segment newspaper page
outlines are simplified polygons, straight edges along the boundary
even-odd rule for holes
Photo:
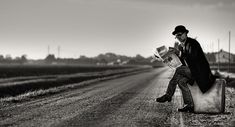
[[[166,46],[162,46],[157,48],[156,49],[154,56],[156,59],[161,61],[165,64],[169,66],[171,68],[175,69],[182,65],[182,64],[178,56],[172,51],[167,49]]]

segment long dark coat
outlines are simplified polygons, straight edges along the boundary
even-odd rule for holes
[[[210,89],[213,84],[215,80],[215,77],[212,75],[211,70],[209,64],[201,47],[197,40],[193,39],[188,37],[185,43],[185,48],[182,52],[182,56],[181,56],[186,62],[191,72],[192,76],[195,80],[199,87],[202,92],[204,93]]]

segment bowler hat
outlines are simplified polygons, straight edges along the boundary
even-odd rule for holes
[[[184,33],[184,32],[188,33],[189,31],[184,27],[186,26],[181,25],[177,25],[179,26],[176,26],[174,31],[171,33],[174,35],[180,32]]]

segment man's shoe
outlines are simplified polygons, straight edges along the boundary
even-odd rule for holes
[[[194,112],[194,107],[189,105],[186,105],[182,108],[177,110],[180,112]]]
[[[164,96],[163,94],[163,96],[156,99],[157,102],[163,103],[167,101],[169,102],[173,99],[171,97],[165,94]]]

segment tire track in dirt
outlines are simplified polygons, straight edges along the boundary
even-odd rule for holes
[[[102,121],[105,120],[105,116],[106,116],[117,110],[118,108],[129,100],[136,96],[138,93],[146,87],[148,87],[148,86],[153,79],[161,73],[157,73],[156,75],[152,75],[149,77],[143,80],[137,84],[134,84],[134,86],[130,87],[126,90],[115,96],[102,102],[98,105],[94,107],[89,109],[85,112],[82,114],[67,121],[65,121],[58,126],[95,126]],[[142,85],[145,84],[147,85]],[[59,125],[55,125],[57,126]]]
[[[168,79],[167,72],[165,72],[160,75],[156,77],[152,80],[148,86],[143,89],[133,98],[129,100],[124,104],[116,111],[112,114],[110,114],[106,120],[100,124],[98,125],[103,127],[106,126],[135,126],[139,127],[148,126],[170,126],[170,118],[172,111],[172,103],[165,103],[163,104],[155,102],[155,98],[163,94],[165,89],[167,85],[166,79]]]
[[[139,94],[146,88],[149,88],[149,85],[153,85],[152,81],[166,70],[162,70],[154,75],[148,76],[150,77],[145,78],[139,82],[135,84],[130,84],[133,86],[129,86],[129,88],[115,96],[102,102],[99,104],[89,109],[80,115],[77,116],[71,119],[64,121],[60,123],[59,126],[96,126],[98,125],[103,126],[105,125],[99,125],[103,122],[111,115],[109,114],[114,114],[117,110],[129,101],[136,97]],[[144,107],[145,102],[142,106],[142,104],[139,105]],[[57,126],[58,126],[58,125],[54,125]]]

